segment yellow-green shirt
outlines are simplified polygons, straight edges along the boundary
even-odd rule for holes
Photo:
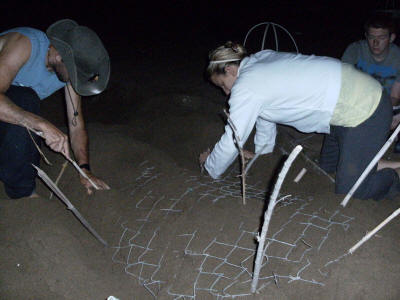
[[[349,127],[354,127],[360,124],[370,117],[374,112],[379,104],[382,93],[382,88],[379,82],[369,75],[357,69],[352,65],[343,62],[342,67],[342,71],[341,88],[338,101],[335,107],[330,123],[330,125]]]

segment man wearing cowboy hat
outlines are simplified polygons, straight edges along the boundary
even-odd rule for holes
[[[35,182],[36,172],[31,164],[39,165],[40,156],[28,133],[27,128],[41,133],[46,144],[53,150],[71,159],[69,148],[69,141],[76,161],[92,181],[102,189],[109,189],[108,185],[90,172],[88,152],[88,136],[86,131],[81,109],[81,96],[95,95],[101,93],[106,87],[109,79],[110,69],[110,63],[108,54],[98,36],[91,29],[79,25],[74,21],[66,19],[52,24],[48,29],[46,33],[29,27],[19,27],[0,33],[0,179],[4,184],[7,195],[11,198],[18,198],[35,195]],[[39,111],[40,101],[64,87],[68,122],[69,138],[61,131],[48,121],[38,115]],[[88,194],[92,194],[92,186],[85,178],[81,177],[81,182],[87,190]],[[36,135],[35,140],[40,141]]]

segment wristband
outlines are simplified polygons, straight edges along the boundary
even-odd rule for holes
[[[92,170],[90,169],[90,165],[88,163],[84,163],[86,164],[82,164],[78,166],[82,169],[87,169],[88,171]]]

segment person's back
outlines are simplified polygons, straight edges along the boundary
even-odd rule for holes
[[[236,105],[240,106],[249,97],[257,98],[261,105],[260,109],[266,120],[292,126],[303,132],[325,132],[329,130],[329,122],[340,91],[341,64],[339,60],[327,57],[311,56],[265,50],[243,59],[239,69],[240,74],[234,88],[229,102],[231,107]],[[299,117],[299,111],[308,110],[309,118],[305,119]],[[315,120],[325,120],[320,122]]]
[[[347,193],[385,142],[390,127],[392,108],[387,94],[382,92],[381,84],[369,75],[356,69],[352,65],[330,58],[279,53],[271,51],[262,51],[248,58],[242,45],[228,42],[210,52],[207,73],[212,83],[223,90],[229,96],[229,116],[230,122],[225,128],[225,132],[215,145],[212,151],[208,150],[200,154],[199,162],[213,179],[217,179],[232,163],[238,155],[237,146],[243,147],[255,126],[254,140],[255,152],[259,155],[272,152],[277,133],[276,124],[289,125],[306,132],[322,128],[321,132],[326,134],[321,152],[320,165],[325,171],[336,173],[335,192],[341,194]],[[392,198],[400,192],[399,174],[393,169],[385,168],[381,170],[374,169],[353,196],[360,199],[375,199]],[[239,136],[240,140],[235,143],[234,136]],[[235,126],[234,134],[230,124]],[[327,93],[328,89],[334,93]],[[332,104],[330,111],[328,105]]]

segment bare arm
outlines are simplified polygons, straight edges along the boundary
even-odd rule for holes
[[[89,163],[88,148],[88,138],[82,113],[81,104],[81,97],[75,92],[70,83],[68,83],[65,88],[65,98],[67,110],[68,124],[70,140],[71,140],[71,145],[75,158],[79,165]],[[78,112],[76,116],[74,115],[75,111]]]
[[[18,33],[10,33],[0,37],[0,120],[12,124],[24,126],[28,126],[39,131],[43,132],[43,137],[48,146],[55,151],[60,152],[69,157],[68,142],[67,136],[46,120],[32,113],[25,111],[13,103],[5,94],[12,82],[18,72],[30,57],[31,49],[31,45],[28,38]]]
[[[69,133],[71,142],[71,146],[77,162],[80,165],[89,163],[88,137],[83,117],[81,105],[81,97],[77,94],[69,83],[65,86],[65,96],[67,111]],[[109,189],[109,186],[102,180],[98,178],[87,169],[83,169],[87,176],[101,189]],[[81,176],[81,182],[86,188],[89,195],[93,192],[93,187],[90,182]]]
[[[392,87],[391,91],[391,95],[392,105],[395,106],[399,105],[400,103],[400,82],[396,81],[395,81]]]

